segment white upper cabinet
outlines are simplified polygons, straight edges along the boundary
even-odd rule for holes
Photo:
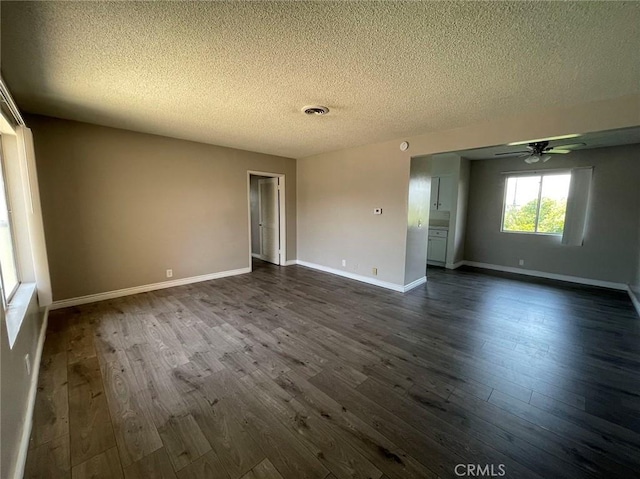
[[[430,209],[434,210],[451,211],[453,206],[454,177],[450,176],[433,176],[431,184],[431,198]]]

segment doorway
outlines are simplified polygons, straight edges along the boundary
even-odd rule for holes
[[[278,265],[284,265],[286,261],[286,232],[285,209],[285,178],[283,174],[248,171],[249,215],[250,265],[252,257]]]

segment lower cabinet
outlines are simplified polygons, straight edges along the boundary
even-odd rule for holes
[[[445,263],[446,258],[447,242],[447,238],[433,237],[429,237],[428,241],[427,260],[429,261]]]

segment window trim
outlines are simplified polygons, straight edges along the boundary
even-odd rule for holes
[[[536,236],[558,237],[561,238],[565,232],[557,233],[537,232],[541,205],[541,201],[543,178],[547,176],[569,175],[571,182],[571,169],[549,169],[547,170],[512,171],[501,173],[505,176],[504,185],[504,189],[502,205],[502,212],[500,224],[500,232],[510,234],[522,234]],[[504,225],[507,203],[507,199],[508,179],[517,177],[540,177],[540,182],[538,190],[535,231],[519,231],[505,230]]]
[[[41,315],[52,302],[51,282],[49,272],[44,234],[44,228],[38,186],[37,170],[32,132],[25,124],[0,74],[0,96],[3,101],[0,110],[0,147],[3,152],[6,190],[12,215],[12,240],[19,284],[5,310],[2,303],[0,311],[2,327],[6,327],[8,337],[9,349],[13,349],[27,318],[32,317],[29,322],[33,322],[35,316]]]

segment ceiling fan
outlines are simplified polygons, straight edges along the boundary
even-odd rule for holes
[[[549,141],[547,140],[530,142],[526,147],[526,151],[521,151],[498,153],[494,156],[518,155],[517,158],[524,158],[524,161],[529,164],[540,162],[546,162],[551,158],[551,154],[568,154],[574,149],[586,145],[585,143],[581,143],[553,146],[549,146]]]

